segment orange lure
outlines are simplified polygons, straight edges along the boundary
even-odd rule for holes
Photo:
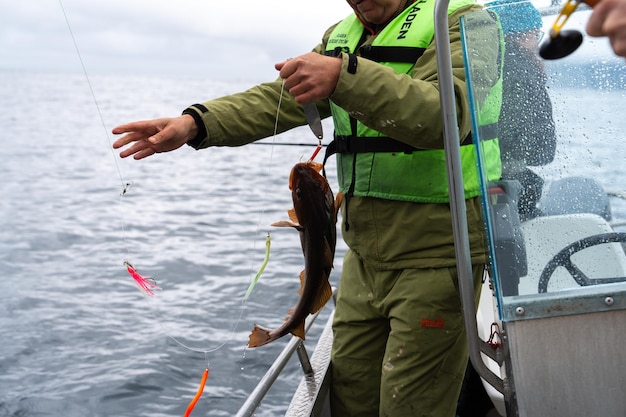
[[[194,408],[196,404],[200,398],[204,390],[205,386],[209,373],[208,367],[204,372],[201,381],[199,388],[196,394],[188,406],[186,411],[184,415],[184,417],[189,417]]]

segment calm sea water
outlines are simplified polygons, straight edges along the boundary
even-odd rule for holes
[[[272,252],[268,267],[245,307],[241,299],[264,258],[266,234],[272,222],[286,219],[292,201],[287,185],[290,168],[313,151],[308,147],[254,145],[235,149],[220,148],[198,152],[188,148],[139,162],[120,159],[111,152],[108,131],[117,124],[138,119],[177,114],[190,103],[246,88],[246,83],[221,84],[201,79],[91,76],[91,82],[104,119],[104,128],[83,75],[0,72],[0,191],[0,416],[181,416],[196,391],[208,358],[211,374],[195,415],[232,416],[286,343],[287,338],[258,349],[244,349],[254,322],[277,328],[296,301],[303,258],[295,229],[272,229]],[[285,409],[302,373],[294,356],[285,375],[270,392],[258,416],[276,415]],[[143,274],[155,278],[163,289],[151,303],[141,295],[122,264],[127,259]],[[309,129],[302,128],[276,138],[277,142],[317,143]],[[343,247],[339,241],[333,285],[340,273]],[[311,350],[325,320],[323,315],[307,344]],[[126,195],[121,198],[122,183],[133,183]],[[182,348],[172,337],[192,349]],[[330,164],[331,184],[335,187]]]

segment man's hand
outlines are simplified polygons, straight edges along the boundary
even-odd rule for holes
[[[184,145],[187,141],[194,138],[197,134],[198,128],[193,118],[188,115],[184,115],[174,118],[162,118],[145,121],[141,121],[133,122],[115,127],[112,131],[113,134],[120,134],[127,133],[113,143],[113,148],[118,149],[123,147],[132,143],[132,145],[121,152],[120,155],[123,158],[133,155],[134,159],[138,160],[152,155],[156,153],[168,152],[179,148]]]
[[[333,93],[338,82],[342,64],[342,60],[337,58],[325,56],[318,53],[311,52],[276,64],[275,67],[279,72],[280,77],[284,79],[284,86],[295,98],[296,102],[302,104],[328,98]]]

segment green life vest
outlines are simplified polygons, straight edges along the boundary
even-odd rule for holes
[[[335,129],[335,140],[329,147],[329,151],[337,153],[338,178],[340,190],[348,196],[359,196],[428,203],[443,203],[449,200],[445,154],[444,150],[417,149],[388,137],[360,123],[340,107],[331,102],[331,107]],[[342,52],[361,56],[392,68],[399,74],[411,74],[415,63],[434,38],[434,24],[433,20],[435,0],[419,0],[409,6],[377,35],[371,45],[360,46],[364,37],[364,27],[355,14],[341,21],[333,31],[327,44],[326,53],[332,55]],[[461,147],[465,197],[470,198],[479,195],[479,178],[474,145],[470,143]],[[501,174],[500,157],[496,134],[480,146],[488,146],[487,153],[490,157],[486,167],[488,180],[498,180]],[[501,100],[501,89],[492,91],[497,96],[485,103],[481,125],[495,125],[498,119]],[[452,0],[447,12],[451,13],[461,7],[474,4],[474,0]]]

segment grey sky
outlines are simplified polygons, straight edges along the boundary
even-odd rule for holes
[[[309,50],[318,43],[325,29],[350,13],[351,9],[345,0],[241,0],[235,1],[193,0],[62,0],[63,8],[58,0],[37,0],[33,2],[18,2],[11,0],[0,0],[0,69],[28,69],[62,71],[81,71],[80,62],[63,14],[65,10],[85,65],[90,73],[102,72],[204,74],[218,78],[248,78],[264,80],[276,76],[273,63]]]
[[[0,0],[0,69],[33,69],[47,71],[83,71],[64,17],[65,10],[84,63],[89,73],[112,72],[120,73],[201,75],[217,79],[239,79],[262,81],[276,77],[274,63],[307,51],[317,44],[326,28],[353,12],[345,0],[249,0],[227,1],[203,0],[42,0],[28,1]],[[576,13],[566,25],[567,29],[574,27],[577,20],[583,31],[589,13]],[[608,47],[608,40],[586,37],[585,43],[604,43]],[[537,6],[549,5],[549,0],[533,0]],[[552,18],[546,18],[547,30],[552,23]]]

